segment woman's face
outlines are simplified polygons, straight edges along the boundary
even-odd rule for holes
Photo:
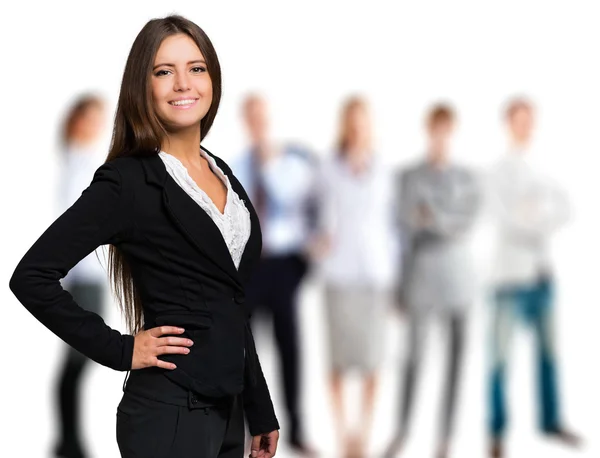
[[[83,112],[75,122],[73,130],[73,137],[84,142],[93,142],[97,140],[103,132],[105,123],[105,114],[103,105],[99,103],[94,103],[85,108]]]
[[[369,128],[369,121],[367,112],[362,106],[355,106],[348,111],[346,118],[346,127],[347,137],[350,143],[355,146],[365,146],[361,144],[366,142],[368,138]]]
[[[198,127],[202,118],[206,115],[211,105],[213,92],[211,79],[208,73],[206,62],[199,48],[191,38],[184,34],[178,34],[167,37],[161,44],[155,58],[151,79],[152,85],[152,92],[154,107],[159,118],[170,132],[174,132],[191,127]]]

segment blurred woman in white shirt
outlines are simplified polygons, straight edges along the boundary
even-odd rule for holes
[[[396,278],[395,266],[396,256],[394,246],[397,239],[392,232],[391,174],[389,170],[374,152],[372,147],[370,119],[366,102],[357,96],[346,101],[342,110],[340,132],[334,157],[325,164],[321,181],[323,185],[322,222],[328,249],[322,266],[326,290],[326,311],[328,320],[331,372],[331,388],[336,417],[339,442],[351,456],[361,456],[368,441],[378,379],[377,374],[382,361],[386,310],[393,282]],[[355,368],[361,374],[363,398],[360,434],[348,434],[343,403],[343,390],[344,374]]]
[[[88,185],[95,171],[104,161],[104,150],[99,147],[105,123],[105,106],[102,99],[94,95],[83,95],[78,98],[69,110],[65,119],[62,135],[61,154],[61,172],[59,204],[63,212],[74,203]],[[80,379],[88,359],[69,345],[65,350],[65,356],[58,376],[56,388],[56,403],[58,418],[59,436],[54,450],[55,456],[63,458],[82,458],[88,456],[84,450],[80,431],[81,427],[80,414]],[[96,253],[91,253],[72,268],[63,280],[63,284],[81,306],[92,312],[102,313],[106,281],[106,273]]]

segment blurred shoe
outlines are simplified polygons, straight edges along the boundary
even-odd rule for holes
[[[440,445],[437,452],[436,458],[447,458],[449,453],[449,446],[448,442],[445,442],[441,444]]]
[[[81,447],[75,444],[63,443],[55,447],[54,454],[55,458],[87,458],[87,455],[83,451]]]
[[[561,427],[557,428],[557,429],[545,432],[548,436],[557,440],[569,446],[576,448],[580,447],[582,445],[582,441],[581,437],[570,431]]]
[[[504,450],[502,442],[500,439],[493,439],[491,444],[490,451],[490,457],[493,458],[503,458],[504,456]]]

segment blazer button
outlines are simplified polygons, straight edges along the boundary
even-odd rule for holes
[[[240,292],[236,292],[234,298],[233,298],[236,303],[239,304],[243,304],[245,301],[245,296],[244,294]]]
[[[196,404],[198,403],[198,399],[194,396],[191,397],[191,402],[192,404]]]

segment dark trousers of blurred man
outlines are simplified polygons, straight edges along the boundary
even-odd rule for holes
[[[274,333],[279,355],[280,366],[282,370],[287,418],[289,427],[289,443],[301,449],[304,445],[304,434],[300,411],[300,360],[298,314],[297,300],[299,287],[307,269],[307,264],[301,255],[297,254],[264,256],[261,261],[251,281],[246,287],[247,299],[253,310],[253,320],[257,319],[255,315],[264,313],[272,317]]]

